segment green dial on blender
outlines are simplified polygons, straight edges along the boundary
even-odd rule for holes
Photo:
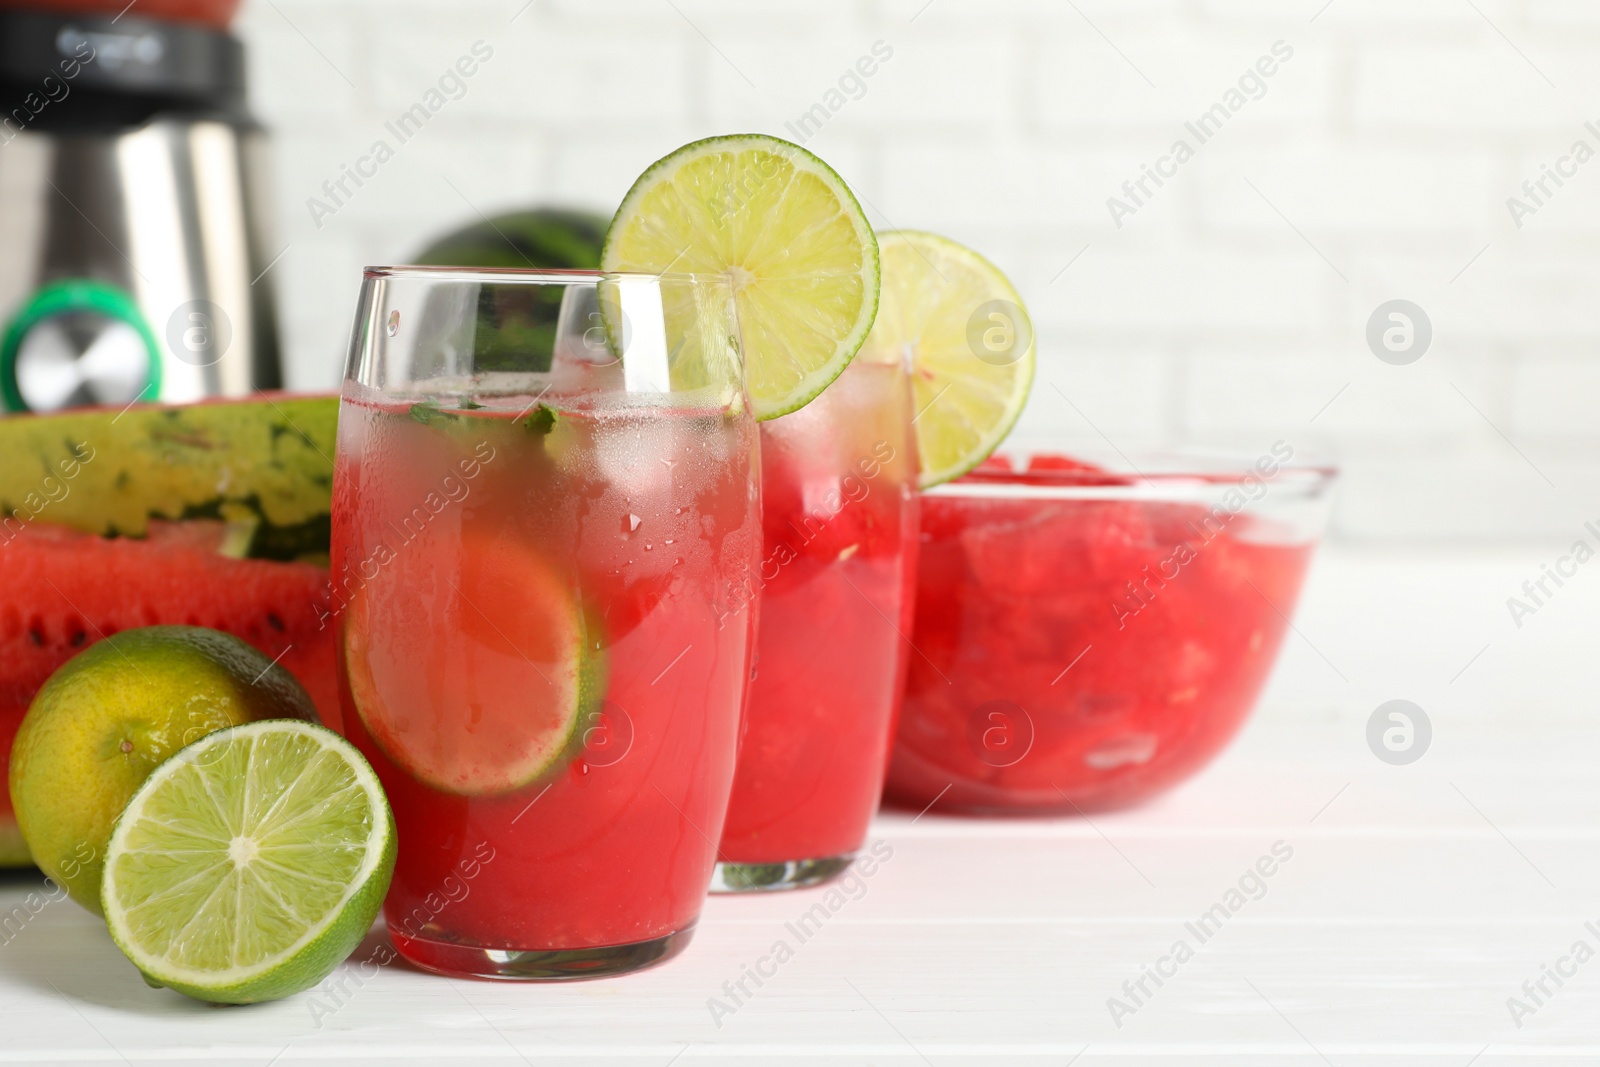
[[[68,280],[52,283],[36,291],[11,320],[0,343],[0,399],[6,410],[17,412],[45,412],[91,404],[120,404],[157,398],[161,382],[160,350],[156,338],[131,295],[115,287],[95,280]]]

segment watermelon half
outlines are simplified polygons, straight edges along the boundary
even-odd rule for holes
[[[588,212],[555,208],[539,208],[487,218],[435,240],[413,259],[420,265],[529,269],[597,269],[609,218]],[[530,287],[520,291],[485,286],[479,295],[479,313],[475,345],[476,370],[548,370],[548,365],[529,361],[537,353],[549,353],[553,347],[560,317],[563,287]]]
[[[538,208],[507,213],[479,221],[434,240],[411,261],[426,265],[530,269],[597,269],[600,265],[600,255],[610,217],[579,209]]]
[[[287,668],[309,692],[325,725],[339,726],[333,623],[328,617],[328,571],[309,563],[231,558],[218,552],[226,525],[201,521],[151,526],[147,539],[106,538],[40,522],[27,523],[0,546],[0,769],[8,774],[12,739],[35,693],[52,672],[88,645],[119,631],[157,624],[205,625],[238,636]],[[0,792],[0,867],[26,864],[29,857],[15,822],[8,791]]]

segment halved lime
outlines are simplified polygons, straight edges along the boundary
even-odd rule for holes
[[[847,366],[871,328],[878,303],[879,257],[875,236],[852,192],[835,172],[813,154],[789,142],[764,135],[728,135],[692,142],[655,163],[634,183],[613,220],[602,253],[602,268],[611,271],[682,272],[730,275],[734,285],[746,365],[747,388],[756,417],[765,420],[796,410],[815,398]]]
[[[926,488],[957,478],[986,459],[1014,426],[1026,402],[1034,373],[1035,355],[1032,325],[1019,294],[1000,270],[977,253],[953,241],[926,232],[895,231],[879,235],[883,269],[882,294],[878,316],[858,358],[875,361],[893,361],[909,357],[913,371],[914,419],[920,462],[919,486]]]
[[[586,643],[587,625],[573,586],[516,537],[430,527],[398,550],[352,598],[344,619],[344,661],[351,694],[363,726],[377,747],[403,770],[434,789],[458,795],[500,795],[530,784],[571,752],[585,706],[602,685],[602,654]]]
[[[221,1003],[250,1003],[284,997],[316,985],[353,951],[370,928],[388,888],[395,861],[395,829],[389,806],[374,771],[349,743],[325,728],[291,720],[270,720],[219,730],[184,748],[154,770],[131,799],[110,836],[102,886],[102,904],[112,938],[151,984],[170,987],[197,999]]]

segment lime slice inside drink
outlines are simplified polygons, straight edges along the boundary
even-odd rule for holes
[[[935,234],[900,230],[879,235],[883,275],[880,311],[858,358],[880,362],[910,358],[922,489],[957,478],[987,459],[1015,424],[1027,399],[1034,374],[1035,355],[1032,325],[1019,294],[998,268],[968,248]]]
[[[531,783],[573,751],[583,709],[603,688],[603,654],[587,646],[585,618],[572,585],[515,537],[429,529],[401,547],[352,598],[343,624],[346,674],[356,710],[372,741],[403,770],[430,787],[452,794],[482,796],[508,793]]]
[[[747,389],[757,418],[765,420],[796,410],[815,398],[847,366],[871,328],[878,301],[879,259],[876,239],[856,199],[841,178],[816,156],[794,144],[762,134],[714,137],[686,145],[651,166],[629,190],[610,227],[602,254],[602,268],[609,271],[675,272],[729,275],[734,285],[746,364]]]
[[[219,730],[184,748],[153,771],[121,814],[108,844],[101,900],[112,938],[151,984],[170,987],[198,999],[222,1003],[249,1003],[280,998],[314,986],[350,954],[369,930],[388,888],[395,860],[395,829],[388,804],[373,769],[349,743],[325,728],[295,721],[271,720]]]

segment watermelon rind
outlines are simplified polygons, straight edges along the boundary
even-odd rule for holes
[[[40,521],[106,536],[145,536],[151,520],[218,519],[254,529],[247,544],[234,549],[254,558],[291,559],[325,556],[328,548],[338,397],[263,395],[253,399],[174,406],[138,406],[126,409],[83,409],[54,414],[14,416],[0,420],[0,546],[29,522]]]

